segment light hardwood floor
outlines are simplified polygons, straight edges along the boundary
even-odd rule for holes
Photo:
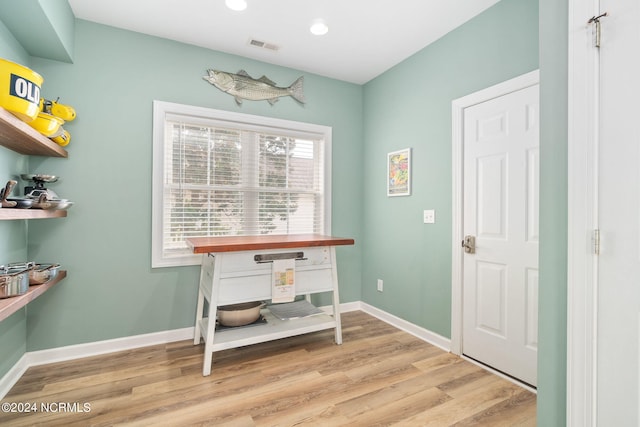
[[[203,346],[184,341],[30,368],[2,401],[4,410],[0,412],[0,426],[76,426],[151,425],[274,426],[384,426],[388,425],[409,426],[536,426],[536,395],[477,366],[439,349],[362,312],[343,314],[343,346],[334,345],[332,330],[215,353],[212,374],[208,377],[201,376]],[[6,413],[7,403],[15,409],[26,403],[38,411],[29,413]]]

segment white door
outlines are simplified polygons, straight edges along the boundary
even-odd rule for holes
[[[601,240],[598,271],[597,334],[597,419],[600,426],[640,426],[640,372],[638,367],[640,363],[639,343],[640,303],[640,132],[638,127],[640,87],[640,3],[636,0],[602,0],[600,4],[602,12],[608,12],[609,16],[602,19],[602,35],[600,53],[600,120],[598,214]]]
[[[468,356],[531,385],[536,386],[537,348],[538,279],[538,203],[539,161],[538,84],[468,107],[464,109],[463,148],[463,234],[475,238],[475,251],[466,250],[463,257],[462,290],[462,353]]]

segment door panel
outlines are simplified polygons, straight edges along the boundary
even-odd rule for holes
[[[477,197],[477,235],[481,237],[501,239],[505,239],[506,225],[506,192],[507,160],[504,155],[481,158],[477,159],[476,191]]]
[[[526,297],[526,301],[525,305],[526,309],[526,326],[525,345],[531,349],[537,351],[538,339],[538,278],[539,274],[537,269],[530,268],[526,270],[526,282],[525,287]]]
[[[536,385],[537,347],[538,238],[539,162],[538,107],[538,86],[536,85],[465,108],[464,113],[463,158],[464,168],[463,178],[464,234],[476,236],[476,253],[465,253],[463,259],[463,321],[462,353],[530,384]]]
[[[476,142],[485,142],[504,137],[507,131],[507,126],[508,118],[505,112],[499,112],[491,117],[483,118],[479,118],[477,122],[477,135]]]
[[[539,149],[537,148],[527,150],[527,188],[526,192],[527,196],[526,203],[527,204],[526,211],[527,216],[526,221],[527,226],[526,231],[526,239],[530,242],[539,242],[539,212],[538,208],[539,204]]]
[[[502,264],[483,262],[478,262],[476,275],[477,277],[477,290],[475,294],[476,319],[475,328],[494,335],[502,339],[506,338],[506,327],[505,323],[506,317],[506,266]]]

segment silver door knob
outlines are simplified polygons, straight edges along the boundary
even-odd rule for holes
[[[462,246],[464,249],[465,253],[474,254],[475,252],[475,236],[469,235],[467,235],[462,242]]]

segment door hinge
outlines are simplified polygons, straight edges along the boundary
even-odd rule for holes
[[[594,24],[593,28],[594,46],[594,47],[599,48],[600,48],[601,35],[601,26],[600,19],[609,15],[608,14],[607,12],[604,13],[598,16],[594,16],[589,19],[588,24]]]
[[[600,231],[599,229],[595,229],[594,228],[592,237],[593,245],[593,252],[596,256],[600,254]]]

